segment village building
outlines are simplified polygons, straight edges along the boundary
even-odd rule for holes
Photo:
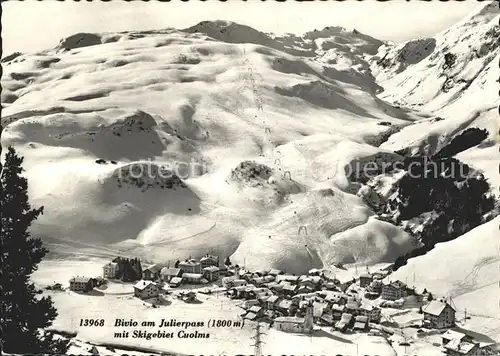
[[[173,278],[182,276],[182,270],[179,268],[171,268],[165,267],[161,269],[160,274],[160,279],[165,282],[169,283]]]
[[[243,269],[239,269],[236,275],[237,275],[239,279],[243,279],[247,281],[249,281],[252,277],[252,273],[248,271]]]
[[[276,281],[281,282],[287,282],[293,285],[295,285],[297,284],[299,280],[299,276],[289,275],[279,275],[276,277]]]
[[[345,306],[347,313],[354,315],[358,315],[359,313],[359,306],[358,302],[354,301],[349,301]]]
[[[279,296],[274,295],[270,297],[266,300],[267,309],[270,310],[275,310],[277,306],[281,299],[280,300]]]
[[[314,292],[314,289],[307,285],[302,285],[295,289],[295,293],[298,294],[304,295],[305,294],[310,294]],[[294,287],[293,285],[292,287]]]
[[[156,280],[160,279],[160,273],[162,268],[161,266],[157,264],[153,264],[153,265],[143,269],[142,274],[143,279],[146,280]]]
[[[267,288],[268,288],[274,293],[279,294],[283,287],[283,284],[282,284],[275,282],[271,282],[267,284]]]
[[[108,279],[112,279],[117,278],[118,272],[119,272],[119,268],[118,263],[114,262],[109,262],[103,266],[103,277]]]
[[[355,320],[353,329],[356,330],[362,331],[366,330],[368,321],[368,317],[366,316],[360,315],[355,317]]]
[[[299,287],[307,287],[313,290],[319,289],[319,288],[321,284],[321,277],[315,276],[307,277],[309,276],[301,276],[298,283]]]
[[[209,267],[213,266],[218,267],[219,265],[219,258],[218,256],[208,255],[209,254],[206,255],[200,259],[200,263],[199,261],[202,270],[207,267]],[[192,272],[195,273],[197,272]]]
[[[236,287],[232,287],[228,292],[229,297],[232,299],[239,299],[243,298],[245,294],[246,286],[238,286]]]
[[[442,340],[442,344],[443,346],[453,340],[458,340],[461,342],[470,342],[474,341],[472,337],[466,334],[449,329],[441,336]]]
[[[359,315],[367,317],[369,322],[373,322],[377,323],[380,321],[381,317],[381,309],[373,305],[367,304],[362,304],[360,308],[359,309]]]
[[[353,315],[348,313],[343,313],[340,320],[339,321],[335,323],[335,329],[341,332],[345,332],[351,323],[353,319]]]
[[[219,266],[219,275],[222,276],[228,276],[229,274],[233,274],[233,272],[229,270],[227,266]]]
[[[376,279],[372,281],[367,288],[367,290],[376,294],[379,295],[381,294],[383,284],[382,281]]]
[[[159,286],[155,283],[149,280],[141,280],[134,285],[134,296],[143,299],[155,298],[159,296],[160,290]]]
[[[244,319],[250,320],[253,321],[253,320],[257,319],[257,315],[255,313],[249,312],[244,315]]]
[[[230,288],[239,286],[246,285],[247,283],[245,280],[237,279],[236,276],[231,276],[233,277],[226,277],[222,278],[222,283],[223,287],[230,289]]]
[[[82,277],[78,276],[70,279],[69,282],[70,286],[70,290],[77,292],[86,292],[90,291],[94,288],[93,279],[89,277]]]
[[[246,281],[242,279],[235,279],[233,280],[232,281],[232,285],[235,286],[246,286],[248,284],[247,281]]]
[[[333,319],[338,320],[340,320],[342,315],[343,314],[345,310],[345,306],[336,304],[333,304],[331,307],[331,313],[333,317]]]
[[[268,274],[268,275],[273,276],[276,278],[276,276],[284,274],[284,272],[280,270],[276,269],[271,269]]]
[[[178,287],[182,284],[183,280],[182,277],[174,277],[170,280],[169,285],[169,286],[174,288]]]
[[[186,260],[178,264],[178,268],[180,268],[183,272],[184,273],[188,273],[201,274],[202,272],[201,264],[192,258],[191,260]]]
[[[261,277],[257,275],[256,275],[250,279],[250,283],[254,284],[255,286],[259,286],[265,284],[265,282],[264,277]]]
[[[260,304],[262,305],[266,305],[267,300],[270,298],[271,294],[272,293],[262,292],[256,292],[257,296],[256,297]]]
[[[248,300],[252,299],[256,299],[257,301],[257,292],[256,292],[254,287],[246,287],[244,291],[243,297]]]
[[[347,301],[347,295],[341,292],[332,291],[328,291],[330,292],[327,292],[325,298],[324,298],[328,303],[344,305]]]
[[[203,279],[203,274],[197,273],[184,273],[182,274],[183,282],[190,284],[201,284],[208,283],[208,282],[204,277]]]
[[[324,313],[328,313],[330,309],[329,308],[327,303],[319,302],[314,302],[312,303],[313,309],[313,316],[314,320],[319,320],[322,316]]]
[[[377,271],[372,273],[373,279],[374,280],[381,280],[385,278],[388,274],[388,271]]]
[[[258,300],[256,299],[252,299],[244,301],[242,305],[243,309],[247,310],[247,311],[254,306],[260,306],[260,304]]]
[[[289,284],[285,284],[281,290],[281,292],[283,295],[291,297],[291,296],[295,295],[297,287],[296,285]]]
[[[293,301],[284,299],[279,302],[278,303],[276,307],[277,310],[286,315],[288,315],[289,314],[292,307],[292,302]]]
[[[406,296],[406,285],[400,281],[396,281],[388,284],[383,284],[381,290],[381,295],[382,299],[393,301],[400,299]]]
[[[318,323],[324,326],[332,326],[334,322],[334,319],[332,314],[328,313],[324,313],[319,320]]]
[[[185,302],[192,302],[196,301],[197,297],[195,292],[191,291],[187,292],[180,292],[178,298],[184,301]]]
[[[279,317],[274,320],[273,325],[275,329],[285,332],[294,333],[309,333],[313,331],[314,324],[313,319],[313,314],[312,307],[309,307],[306,314],[304,318],[294,317]]]
[[[455,324],[455,310],[451,305],[446,302],[442,301],[431,301],[423,310],[424,317],[423,326],[427,328],[435,328],[439,329],[449,327],[453,327]]]
[[[267,275],[263,277],[264,281],[264,283],[270,283],[275,281],[275,277],[271,275]]]
[[[362,287],[364,288],[370,285],[370,284],[373,280],[373,276],[369,273],[365,273],[361,275],[360,275],[359,279],[360,283],[360,287]]]
[[[318,269],[314,268],[308,271],[308,276],[321,276],[322,272]]]
[[[479,356],[483,354],[479,346],[479,344],[457,340],[452,340],[444,346],[446,355],[453,356]]]
[[[250,313],[254,313],[258,319],[264,315],[264,309],[261,307],[257,305],[253,305],[255,306],[250,307],[249,311]]]
[[[215,281],[219,279],[219,267],[214,266],[211,266],[203,268],[203,274],[204,278],[208,280],[210,282]]]
[[[258,271],[254,271],[254,275],[257,275],[254,277],[263,277],[267,275],[269,273],[265,270],[256,270]]]
[[[333,282],[331,281],[329,281],[323,284],[323,286],[328,290],[334,291],[338,290],[338,289],[337,285]]]

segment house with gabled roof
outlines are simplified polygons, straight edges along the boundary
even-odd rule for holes
[[[112,279],[117,277],[118,276],[119,268],[118,263],[114,262],[109,262],[103,266],[103,277],[105,278]]]
[[[182,277],[174,277],[170,280],[169,285],[170,287],[174,288],[179,287],[182,283],[183,280]]]
[[[202,273],[204,278],[208,280],[209,281],[215,281],[219,279],[219,267],[215,266],[210,266],[203,268]]]
[[[201,258],[199,263],[202,270],[207,267],[213,266],[218,267],[219,265],[219,258],[220,257],[207,254]]]
[[[285,314],[288,314],[292,306],[292,301],[290,300],[285,300],[287,299],[279,301],[276,307],[276,309]]]
[[[444,346],[446,354],[450,356],[477,356],[481,355],[481,351],[478,343],[467,342],[458,340],[452,340]]]
[[[183,272],[184,273],[188,273],[201,274],[202,272],[201,264],[195,260],[193,259],[189,259],[191,260],[186,260],[179,263],[178,266]]]
[[[449,329],[441,336],[442,340],[442,344],[443,346],[450,342],[452,340],[456,340],[468,342],[472,342],[473,338],[470,336],[464,333]]]
[[[267,308],[269,310],[274,310],[280,301],[281,300],[279,296],[274,295],[270,297],[266,300]]]
[[[177,277],[181,277],[182,275],[182,270],[179,268],[171,268],[165,267],[161,269],[160,274],[160,279],[165,282],[170,282],[172,278]]]
[[[158,297],[160,290],[159,286],[155,283],[149,280],[141,280],[134,285],[134,296],[135,296],[141,299],[145,299],[154,298]]]
[[[281,290],[281,292],[283,295],[292,296],[296,293],[297,286],[295,285],[289,284],[285,284]]]
[[[381,295],[382,299],[394,301],[406,296],[407,295],[406,290],[406,286],[403,282],[399,281],[395,281],[388,284],[386,284],[382,285],[381,291]]]
[[[276,276],[284,274],[284,272],[278,269],[271,269],[268,274],[268,275],[276,277]]]
[[[373,281],[373,277],[370,273],[366,272],[368,273],[361,274],[359,278],[360,282],[360,287],[362,287],[364,288],[368,286]]]
[[[439,329],[449,327],[453,327],[455,324],[455,315],[456,311],[450,304],[445,301],[438,301],[434,300],[429,303],[423,310],[424,318],[422,326],[429,328],[435,328]]]
[[[297,284],[299,280],[299,276],[289,275],[279,275],[276,277],[276,281],[279,282],[287,282],[291,284],[296,285]]]
[[[70,279],[69,282],[70,286],[70,290],[80,292],[86,292],[91,291],[94,287],[93,279],[89,277],[84,277],[78,276]]]
[[[161,266],[157,264],[153,264],[153,265],[143,269],[142,273],[144,281],[145,280],[156,280],[160,278],[160,274],[161,272],[162,266]]]
[[[362,331],[366,330],[367,325],[368,321],[368,318],[369,317],[360,315],[355,317],[354,327],[352,327],[356,330],[358,330]]]

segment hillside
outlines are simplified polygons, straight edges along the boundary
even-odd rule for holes
[[[373,209],[358,192],[364,183],[357,170],[369,163],[395,162],[402,159],[401,150],[434,153],[468,127],[493,128],[495,121],[498,44],[493,40],[498,32],[498,9],[488,4],[462,22],[431,39],[397,45],[386,43],[355,31],[333,26],[299,35],[274,36],[233,22],[207,21],[186,29],[97,34],[81,33],[62,40],[58,46],[39,53],[9,55],[3,59],[2,90],[2,146],[14,145],[24,157],[32,204],[46,207],[43,215],[32,229],[42,236],[55,257],[68,253],[108,256],[120,253],[165,262],[202,255],[211,250],[249,268],[280,268],[295,273],[339,263],[364,266],[391,262],[414,248],[414,239],[400,227],[378,220]],[[495,160],[498,144],[492,137],[456,156],[483,172],[494,185],[499,185]]]
[[[496,187],[500,186],[496,157],[499,121],[497,111],[499,103],[497,79],[500,75],[498,64],[500,54],[497,39],[500,34],[499,18],[500,10],[495,1],[478,5],[476,11],[455,25],[428,39],[421,39],[401,44],[386,44],[380,47],[376,57],[372,58],[371,68],[379,84],[386,89],[379,97],[394,104],[417,109],[428,117],[394,134],[382,147],[393,150],[408,148],[413,152],[426,152],[432,154],[450,142],[452,138],[467,128],[475,127],[489,130],[490,138],[482,144],[459,154],[457,158],[486,172],[492,184]]]

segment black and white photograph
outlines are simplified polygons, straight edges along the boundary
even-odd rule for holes
[[[0,354],[10,355],[253,356],[500,356],[500,7],[498,1],[259,1],[255,0],[146,2],[140,1],[75,2],[74,1],[2,1],[2,21],[0,163]]]

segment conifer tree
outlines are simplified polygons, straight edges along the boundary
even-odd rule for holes
[[[9,147],[6,154],[3,167],[0,166],[0,234],[2,245],[2,261],[0,281],[3,291],[0,301],[1,310],[0,314],[2,329],[2,351],[19,354],[64,354],[68,347],[68,341],[63,339],[55,339],[54,334],[43,330],[51,325],[57,314],[50,297],[37,297],[38,291],[30,280],[30,275],[37,270],[37,266],[48,251],[43,245],[41,239],[30,237],[29,227],[43,212],[43,207],[32,209],[28,201],[27,180],[21,176],[23,158],[18,156],[13,148]]]

